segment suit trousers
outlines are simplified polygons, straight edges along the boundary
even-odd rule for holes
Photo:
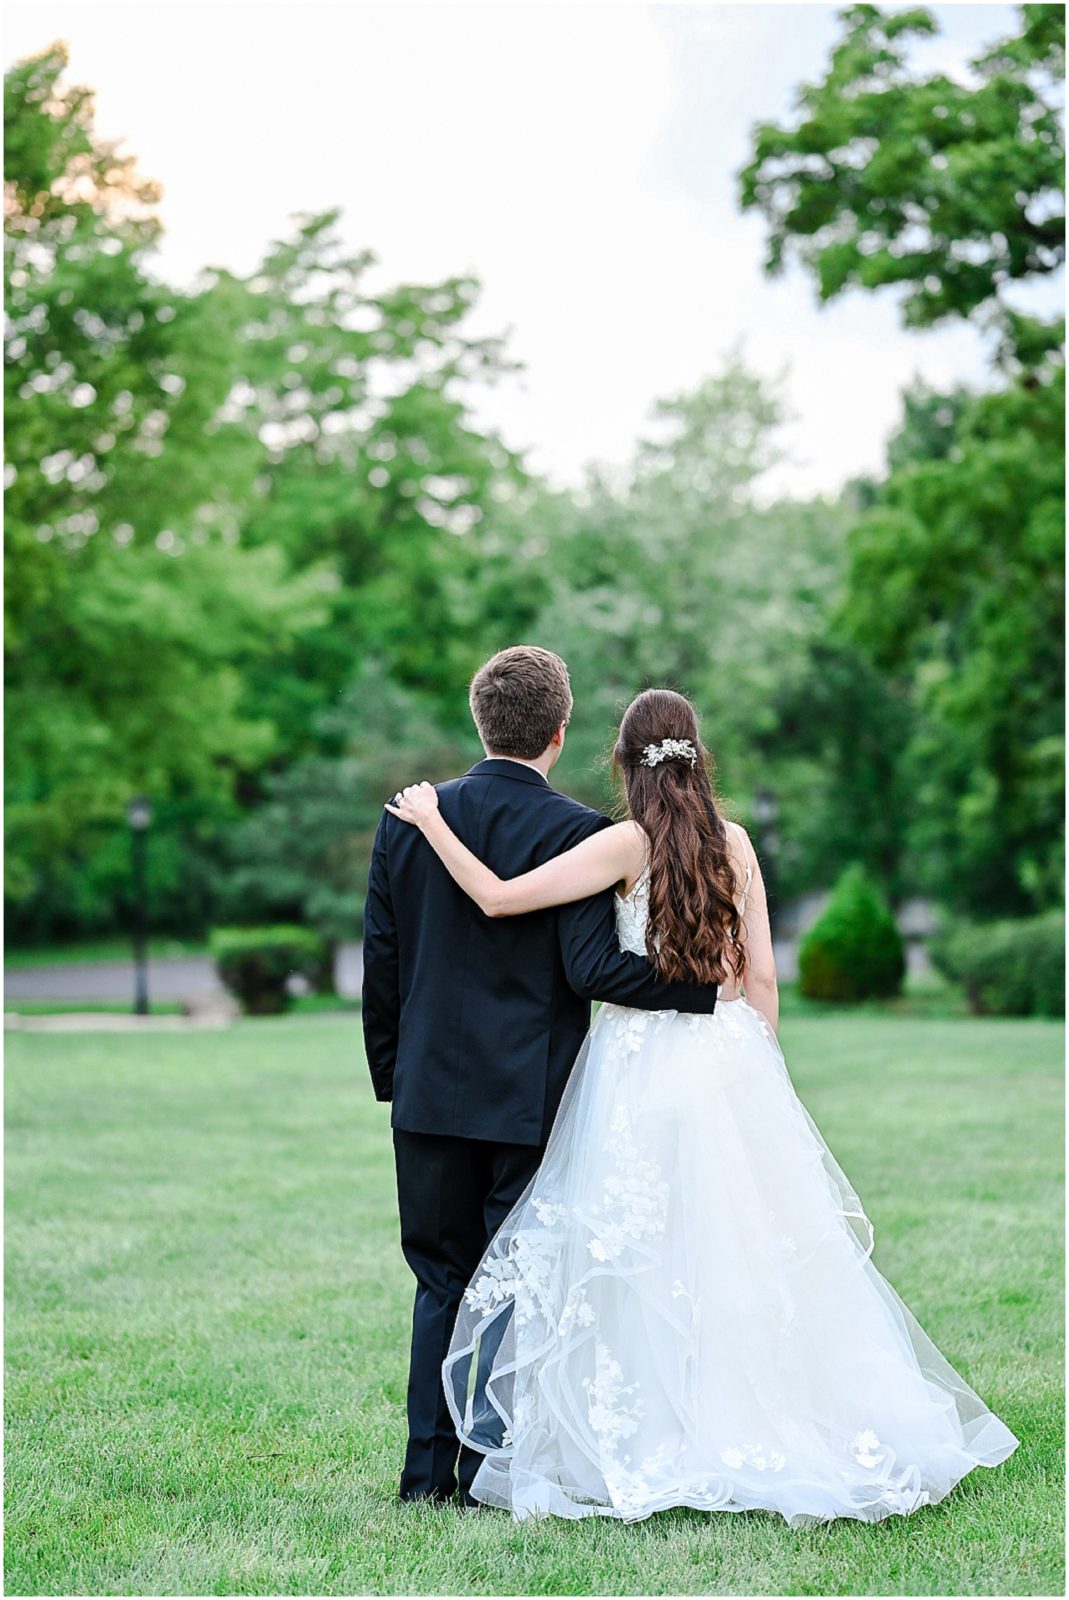
[[[466,1499],[483,1456],[478,1452],[460,1448],[443,1392],[441,1368],[449,1345],[461,1299],[491,1239],[536,1172],[544,1151],[539,1147],[393,1129],[402,1250],[416,1281],[407,1405],[409,1439],[400,1486],[401,1499],[448,1500],[459,1488]]]

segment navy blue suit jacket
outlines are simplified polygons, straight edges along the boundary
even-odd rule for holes
[[[403,1130],[543,1146],[587,1028],[593,998],[640,1008],[711,1013],[716,1005],[716,988],[662,982],[644,957],[618,949],[612,889],[572,904],[509,918],[490,919],[454,882],[419,830],[384,812],[373,849],[365,911],[363,1025],[369,1067],[377,1099],[392,1102],[392,1125]],[[458,836],[501,877],[510,879],[552,858],[609,824],[609,819],[556,791],[536,769],[502,758],[487,758],[464,776],[437,786],[441,812]]]

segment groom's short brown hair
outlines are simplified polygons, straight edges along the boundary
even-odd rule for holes
[[[533,760],[543,753],[558,728],[570,718],[573,702],[567,666],[559,656],[540,647],[521,645],[502,650],[481,667],[470,682],[469,704],[480,736],[488,754]]]

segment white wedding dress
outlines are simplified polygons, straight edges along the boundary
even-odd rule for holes
[[[472,1485],[476,1499],[514,1514],[641,1519],[671,1505],[729,1511],[766,1508],[796,1527],[841,1517],[876,1520],[936,1503],[971,1469],[1004,1461],[1019,1442],[944,1359],[871,1261],[873,1231],[857,1197],[793,1089],[779,1044],[764,1018],[743,999],[721,1000],[713,1016],[602,1006],[566,1088],[540,1170],[497,1233],[467,1291],[443,1369],[447,1399],[461,1439],[486,1455]],[[646,874],[616,906],[621,945],[645,952]]]

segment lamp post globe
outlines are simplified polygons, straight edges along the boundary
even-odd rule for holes
[[[773,791],[766,786],[762,786],[757,789],[754,798],[754,816],[762,830],[774,824],[778,817],[779,806],[777,798]]]
[[[152,819],[152,812],[149,800],[143,796],[135,796],[127,803],[126,810],[127,820],[132,830],[143,832],[149,827]]]

